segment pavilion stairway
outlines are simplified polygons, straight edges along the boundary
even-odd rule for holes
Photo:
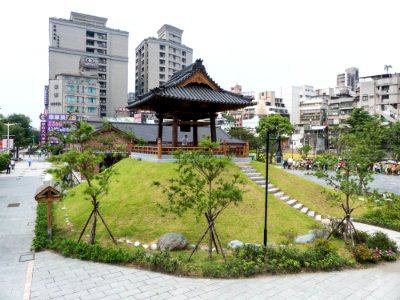
[[[311,210],[298,201],[294,199],[287,195],[277,187],[270,183],[268,183],[268,192],[295,209],[299,210],[302,213],[320,222],[325,222],[321,215]],[[235,161],[236,164],[246,175],[249,178],[262,188],[265,189],[266,187],[266,181],[264,176],[253,168],[248,161]]]

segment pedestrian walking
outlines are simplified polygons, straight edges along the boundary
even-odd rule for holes
[[[182,146],[187,146],[188,144],[188,137],[186,134],[182,139]]]
[[[28,160],[28,166],[31,167],[32,161],[30,157]]]
[[[6,167],[6,174],[10,174],[11,172],[11,165],[9,162]]]
[[[11,162],[11,167],[13,171],[15,167],[15,162],[13,159]]]

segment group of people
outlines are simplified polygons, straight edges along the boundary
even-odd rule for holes
[[[391,175],[400,175],[400,164],[393,162],[378,162],[373,165],[373,171],[380,174]]]
[[[289,158],[286,160],[282,160],[282,166],[284,169],[303,170],[310,170],[314,168],[314,161],[309,159],[294,160],[293,158]]]

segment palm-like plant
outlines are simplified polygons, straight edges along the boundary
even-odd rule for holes
[[[390,65],[384,65],[384,69],[387,73],[388,74],[390,68],[392,68],[392,66]]]

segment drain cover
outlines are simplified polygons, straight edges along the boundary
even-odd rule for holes
[[[10,205],[9,203],[7,207],[19,207],[20,205],[20,203],[10,203]]]
[[[24,262],[34,260],[35,256],[34,253],[30,253],[30,254],[21,255],[19,259],[19,262]]]

